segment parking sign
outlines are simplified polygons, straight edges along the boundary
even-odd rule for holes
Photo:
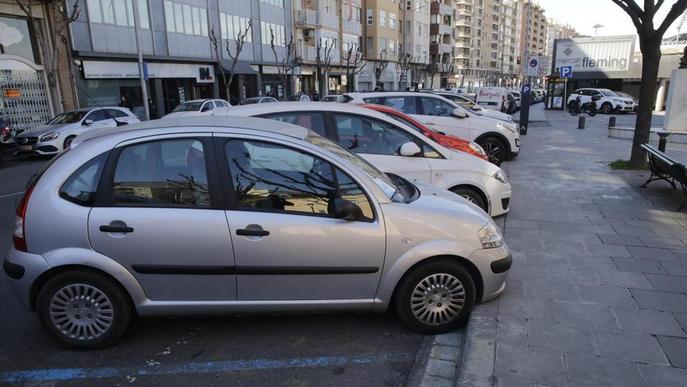
[[[539,74],[539,58],[537,57],[530,57],[527,64],[527,76],[538,76]]]
[[[573,71],[572,66],[561,66],[559,69],[561,79],[562,78],[572,78]]]

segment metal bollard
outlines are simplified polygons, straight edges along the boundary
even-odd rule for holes
[[[609,118],[608,128],[610,129],[616,126],[616,118],[617,117],[613,116]]]
[[[670,132],[657,132],[657,133],[659,137],[658,150],[665,153],[666,148],[667,144],[667,138],[670,134]]]
[[[579,118],[578,125],[578,129],[585,129],[586,117],[580,116]]]

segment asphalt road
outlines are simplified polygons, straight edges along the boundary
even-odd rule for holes
[[[21,307],[10,291],[8,278],[2,273],[0,279],[0,384],[39,385],[77,385],[214,386],[246,386],[267,385],[304,386],[309,385],[394,386],[403,385],[408,378],[423,337],[407,330],[393,314],[350,314],[286,316],[282,315],[237,317],[136,319],[121,342],[112,348],[96,351],[72,351],[59,346],[44,333],[35,315]],[[46,164],[46,159],[7,160],[0,168],[0,258],[10,248],[15,206],[28,178]]]

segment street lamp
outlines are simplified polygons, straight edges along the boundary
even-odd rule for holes
[[[596,31],[595,32],[594,36],[597,36],[598,29],[605,27],[605,26],[599,23],[595,24],[592,28]]]

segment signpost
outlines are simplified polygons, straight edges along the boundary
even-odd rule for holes
[[[527,76],[530,77],[532,76],[535,77],[539,76],[539,67],[540,61],[538,57],[534,56],[528,59],[527,68]]]
[[[529,118],[529,106],[531,86],[528,78],[528,83],[524,84],[521,90],[521,105],[519,125],[520,125],[520,132],[523,136],[527,134]]]
[[[559,69],[560,77],[565,79],[564,89],[563,100],[563,110],[565,111],[567,107],[567,82],[569,78],[572,78],[573,74],[573,66],[560,66]]]

